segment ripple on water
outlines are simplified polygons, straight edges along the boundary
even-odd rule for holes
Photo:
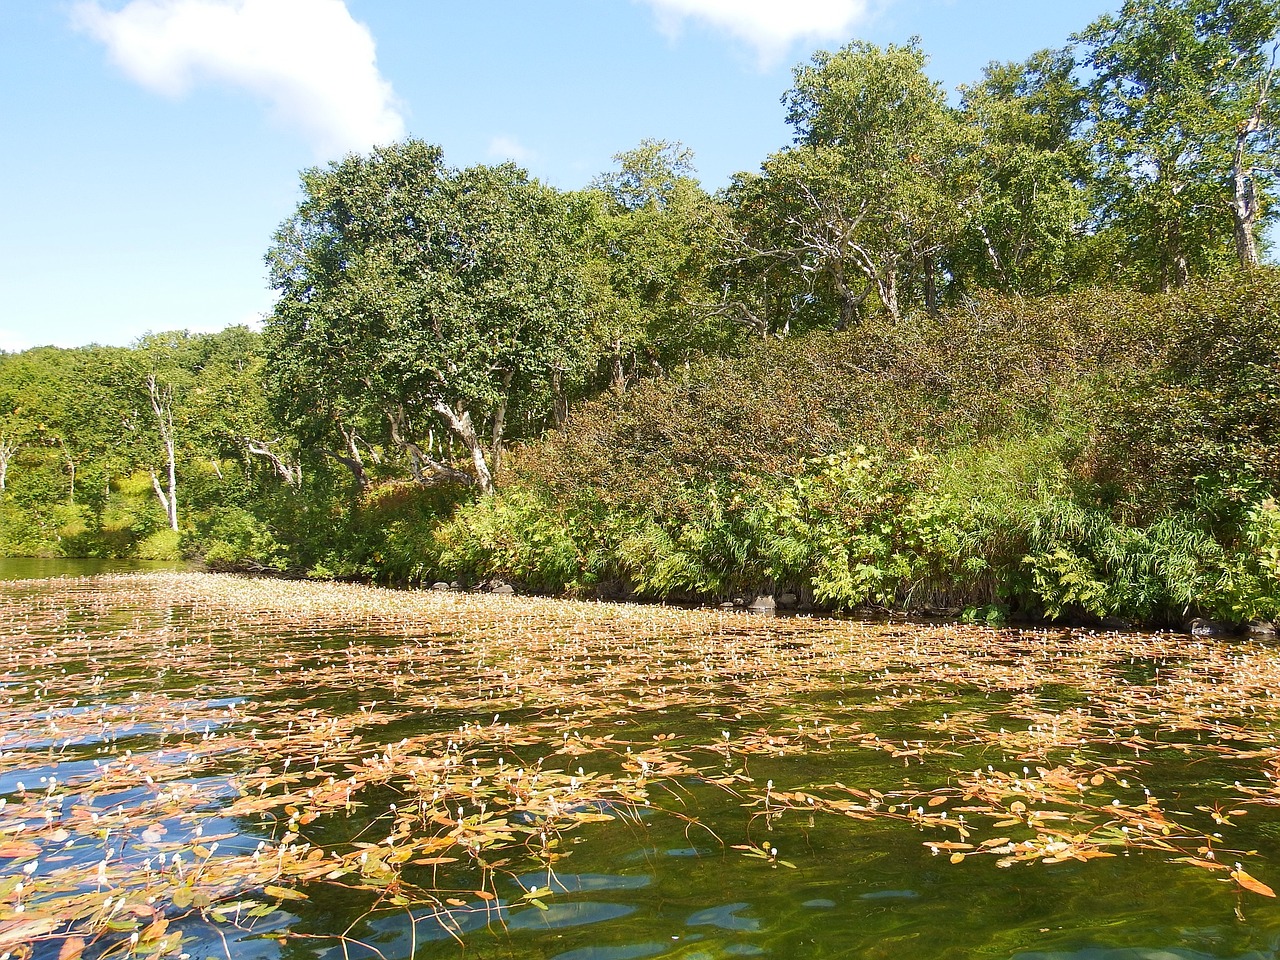
[[[549,888],[556,893],[576,893],[607,890],[631,890],[644,888],[651,884],[653,877],[646,875],[582,874],[548,874],[544,871],[526,874],[516,878],[516,881],[524,891]]]
[[[743,902],[724,905],[697,911],[686,920],[686,924],[690,926],[708,925],[718,927],[726,930],[756,932],[760,931],[760,922],[757,918],[737,916],[738,912],[749,908],[751,904]]]
[[[576,902],[544,904],[545,910],[534,906],[510,913],[507,929],[514,930],[532,930],[551,929],[580,926],[608,921],[636,913],[637,906],[612,903],[581,901]]]
[[[642,944],[580,948],[554,955],[550,960],[639,960],[659,954],[667,948],[667,944],[657,943],[640,943]]]

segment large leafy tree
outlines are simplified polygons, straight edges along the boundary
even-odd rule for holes
[[[870,297],[895,321],[913,303],[936,308],[945,282],[940,262],[968,218],[953,159],[962,149],[966,131],[938,84],[925,76],[926,57],[916,44],[882,48],[858,40],[833,53],[822,51],[795,70],[793,88],[783,97],[796,144],[768,158],[761,178],[741,179],[735,189],[743,207],[756,211],[747,233],[764,262],[785,263],[810,287],[800,297],[834,298],[842,327],[862,318]]]
[[[535,429],[550,417],[555,372],[573,364],[583,348],[585,308],[574,226],[567,199],[512,165],[448,169],[438,148],[415,139],[303,173],[304,201],[278,233],[267,260],[280,299],[267,323],[269,384],[277,410],[318,449],[328,450],[364,481],[366,460],[390,451],[404,458],[415,478],[464,477],[433,454],[431,423],[443,425],[468,450],[474,482],[487,493],[511,429]]]
[[[1100,168],[1101,226],[1119,234],[1124,257],[1136,268],[1167,289],[1235,260],[1248,268],[1257,264],[1259,233],[1272,215],[1276,173],[1275,124],[1280,100],[1275,79],[1277,29],[1280,25],[1280,4],[1275,0],[1127,0],[1116,15],[1104,15],[1075,37],[1089,71],[1093,137]]]
[[[1074,79],[1075,61],[1067,51],[1045,50],[1020,63],[990,64],[979,83],[961,88],[963,115],[973,134],[968,153],[962,158],[964,183],[971,192],[967,230],[948,257],[949,270],[965,288],[979,287],[1038,294],[1061,288],[1076,279],[1072,254],[1088,220],[1092,166],[1087,145],[1079,136],[1086,114],[1084,92]]]
[[[700,351],[712,351],[724,345],[735,330],[716,285],[716,274],[731,232],[723,207],[704,191],[695,177],[692,152],[678,143],[645,139],[635,148],[615,155],[616,168],[597,177],[578,200],[592,212],[585,236],[597,293],[593,299],[592,328],[615,389],[623,389],[641,372],[659,374]]]

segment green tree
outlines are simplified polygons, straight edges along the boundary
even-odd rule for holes
[[[965,286],[1024,293],[1043,293],[1062,288],[1078,278],[1073,274],[1072,251],[1088,221],[1092,170],[1087,143],[1078,136],[1086,114],[1083,89],[1073,80],[1075,60],[1067,51],[1045,50],[1020,63],[989,64],[980,83],[961,88],[963,114],[974,135],[970,152],[964,159],[964,178],[973,195],[968,229],[948,258],[949,271]]]
[[[1183,284],[1193,275],[1206,275],[1233,258],[1246,267],[1257,265],[1259,232],[1274,214],[1276,86],[1274,80],[1280,5],[1276,0],[1127,0],[1118,14],[1101,17],[1074,38],[1092,75],[1090,86],[1093,140],[1100,167],[1101,227],[1118,233],[1124,256],[1143,273],[1154,276],[1162,288]]]
[[[694,175],[692,152],[678,143],[645,139],[634,149],[614,155],[617,168],[596,178],[580,200],[591,212],[585,236],[598,294],[593,299],[593,334],[610,372],[613,387],[623,390],[636,375],[648,371],[658,375],[697,352],[722,348],[734,333],[717,290],[715,272],[723,259],[730,229],[723,207],[703,190]]]
[[[783,98],[797,144],[766,159],[761,180],[740,180],[735,191],[756,209],[755,230],[748,241],[763,261],[787,261],[808,286],[807,296],[832,295],[838,307],[840,327],[857,323],[871,295],[890,318],[896,320],[915,302],[936,310],[942,293],[941,259],[969,218],[953,159],[963,150],[966,131],[938,85],[924,74],[927,59],[916,43],[882,48],[857,40],[834,53],[822,51],[795,70],[793,87]]]
[[[474,483],[488,493],[512,428],[533,429],[547,421],[553,405],[551,383],[555,372],[571,365],[584,346],[585,300],[568,200],[512,165],[448,169],[438,148],[413,139],[303,173],[304,201],[277,234],[267,260],[280,298],[267,324],[269,385],[277,411],[317,447],[336,433],[345,449],[330,454],[351,468],[358,481],[364,482],[366,454],[378,460],[387,449],[406,459],[413,477],[425,480],[465,477],[423,449],[433,418],[444,425],[469,453]]]

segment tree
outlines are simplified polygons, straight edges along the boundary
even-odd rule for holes
[[[723,305],[717,294],[715,277],[730,231],[724,208],[703,190],[694,176],[692,152],[678,143],[645,139],[636,148],[614,155],[617,168],[597,177],[580,199],[588,212],[585,234],[596,292],[592,312],[593,336],[609,368],[611,384],[621,391],[640,372],[660,373],[697,352],[721,348],[733,335],[733,324],[725,321]]]
[[[820,52],[795,70],[793,87],[783,98],[796,143],[765,161],[762,180],[740,180],[735,189],[740,203],[749,198],[764,216],[756,221],[750,244],[764,260],[787,261],[815,288],[822,286],[836,299],[842,328],[857,323],[870,295],[895,322],[904,314],[904,304],[919,303],[936,310],[942,294],[941,259],[968,218],[953,159],[961,152],[965,131],[938,85],[923,73],[927,59],[916,43],[882,48],[857,40],[834,53]],[[777,235],[776,224],[785,225],[782,237]]]
[[[151,479],[158,499],[165,512],[170,528],[175,531],[179,530],[174,419],[174,390],[172,384],[161,385],[155,372],[150,372],[145,379],[150,407],[156,418],[157,430],[165,450],[167,473],[167,493],[155,469],[151,469]]]
[[[276,411],[312,444],[349,467],[359,484],[365,482],[365,456],[379,462],[387,449],[407,461],[412,476],[426,482],[467,477],[431,454],[429,423],[441,422],[466,449],[472,462],[470,480],[489,493],[513,424],[530,430],[546,422],[552,408],[551,379],[582,352],[585,316],[584,290],[567,199],[511,164],[450,170],[438,148],[413,139],[303,173],[304,200],[278,233],[267,260],[280,299],[267,323],[267,375]],[[334,434],[342,440],[341,452],[319,446]]]
[[[1047,293],[1074,282],[1071,253],[1089,219],[1092,166],[1087,143],[1079,136],[1086,114],[1084,92],[1074,80],[1075,60],[1067,50],[1044,50],[1022,63],[989,64],[980,83],[961,88],[963,117],[973,133],[970,150],[962,160],[964,181],[973,194],[967,231],[948,256],[949,270],[962,286],[1025,293]]]
[[[1278,0],[1126,0],[1118,15],[1104,15],[1074,38],[1084,52],[1083,64],[1094,72],[1089,87],[1093,140],[1100,168],[1101,227],[1119,232],[1128,258],[1140,269],[1157,277],[1163,289],[1175,286],[1233,259],[1247,268],[1256,264],[1259,232],[1273,215],[1272,197],[1275,187],[1275,117],[1280,101],[1275,80],[1276,38],[1280,20]]]
[[[37,422],[33,420],[27,407],[25,365],[20,355],[0,354],[0,495],[6,491],[9,471],[15,457],[37,434]]]

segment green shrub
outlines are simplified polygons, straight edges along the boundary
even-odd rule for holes
[[[138,543],[133,553],[138,559],[174,561],[182,559],[181,542],[181,534],[177,531],[167,528],[153,532]]]

